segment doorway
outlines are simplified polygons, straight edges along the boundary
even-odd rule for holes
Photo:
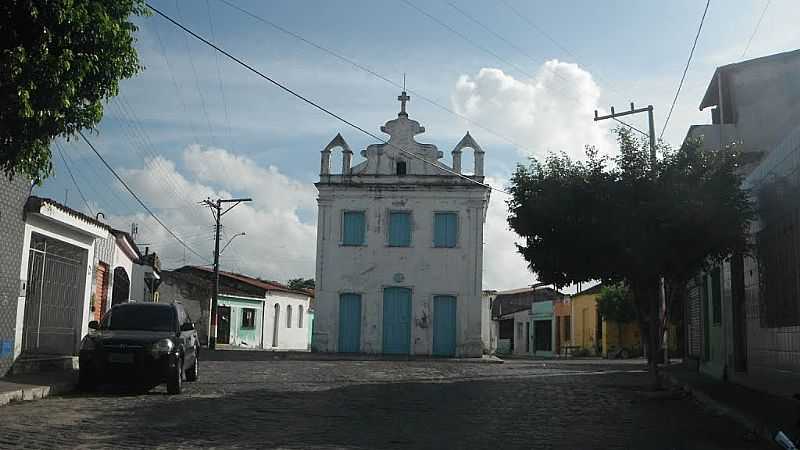
[[[455,356],[456,348],[456,312],[457,306],[456,297],[452,296],[434,296],[434,307],[433,326],[434,330],[433,341],[433,354],[437,356]]]
[[[217,341],[218,344],[230,344],[231,313],[231,308],[228,306],[218,306],[217,311],[218,320]]]
[[[542,351],[548,352],[552,351],[552,320],[538,320],[534,322],[534,348],[535,352]]]
[[[383,353],[392,354],[410,354],[410,349],[411,301],[411,290],[406,288],[393,287],[384,289],[383,316]]]

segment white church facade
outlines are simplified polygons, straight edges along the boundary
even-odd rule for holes
[[[483,349],[481,337],[481,312],[483,228],[491,190],[483,184],[483,151],[468,133],[452,150],[452,165],[439,161],[444,155],[434,145],[418,143],[413,137],[426,131],[417,121],[409,119],[405,107],[409,98],[404,91],[400,97],[401,110],[397,118],[386,123],[380,130],[390,136],[387,143],[369,145],[361,154],[366,160],[351,167],[353,153],[340,134],[322,151],[320,180],[316,185],[319,192],[316,268],[316,310],[312,344],[315,351],[471,357],[480,357]],[[466,149],[473,150],[475,165],[472,175],[461,175],[461,154]],[[330,156],[335,148],[342,151],[341,173],[330,173]]]

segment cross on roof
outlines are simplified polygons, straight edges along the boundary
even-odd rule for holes
[[[402,91],[401,95],[397,97],[399,98],[398,99],[401,103],[401,111],[399,115],[407,116],[408,115],[406,111],[406,102],[410,101],[411,97],[407,95],[406,91]]]

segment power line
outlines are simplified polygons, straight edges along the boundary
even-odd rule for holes
[[[59,142],[55,140],[55,145],[63,163],[74,185],[85,205],[90,214],[94,217],[94,212],[79,186],[75,178],[71,169],[66,160],[61,146]]]
[[[538,63],[535,58],[526,51],[501,35],[458,6],[451,2],[447,4],[469,20],[473,22],[497,38],[516,50],[516,51],[530,59],[535,63]],[[554,70],[551,70],[555,75],[564,81],[569,83],[571,81]]]
[[[229,114],[228,105],[222,80],[219,61],[218,53],[215,52],[215,61],[217,76],[219,84],[219,88],[223,103],[227,128],[229,143],[232,137],[231,128],[231,124]],[[206,0],[206,6],[209,22],[209,27],[212,39],[212,40],[216,40],[209,0]]]
[[[772,0],[767,0],[767,1],[763,9],[754,29],[741,56],[743,58],[744,58],[758,30],[768,8]]]
[[[105,166],[126,189],[137,201],[153,219],[188,250],[197,256],[204,260],[206,259],[199,253],[189,246],[167,226],[153,212],[140,198],[128,185],[103,157],[80,129],[78,133],[91,149],[103,163]]]
[[[277,24],[261,16],[257,15],[234,4],[226,0],[217,0],[230,7],[261,22],[262,22],[279,31],[295,38],[313,47],[378,78],[395,87],[406,90],[410,93],[430,104],[467,122],[489,133],[515,147],[526,152],[532,153],[531,149],[527,149],[510,138],[473,120],[468,117],[453,110],[431,98],[424,95],[417,91],[410,89],[405,89],[402,84],[398,83],[370,68],[329,48],[323,46]]]
[[[205,97],[200,86],[199,78],[197,72],[196,66],[195,66],[192,54],[188,41],[184,34],[184,40],[187,53],[189,57],[190,66],[191,66],[194,77],[196,89],[200,98],[202,110],[207,123],[211,139],[213,144],[218,147],[215,137],[214,130],[210,120],[206,106]],[[175,5],[177,13],[182,16],[179,5],[179,1],[175,0]]]
[[[407,0],[400,0],[405,4],[419,13],[427,17],[452,33],[455,34],[476,48],[490,55],[499,61],[512,67],[520,73],[527,77],[534,77],[525,70],[512,62],[511,62],[489,49],[474,41],[468,36],[447,24],[436,17]]]
[[[531,28],[543,36],[565,53],[577,61],[579,58],[567,48],[561,44],[549,34],[546,32],[529,18],[511,5],[507,0],[500,0],[505,6],[523,21]],[[614,87],[598,73],[594,71],[593,75],[600,80],[612,91],[619,93]],[[583,65],[587,68],[592,69],[587,65]]]
[[[659,136],[659,140],[663,138],[664,133],[667,127],[678,98],[687,73],[689,67],[701,32],[708,9],[710,4],[710,0],[707,0],[705,7],[694,41],[685,67],[681,78],[674,98]]]
[[[509,195],[512,195],[505,191],[480,182],[469,177],[442,166],[435,162],[430,161],[414,153],[397,146],[374,134],[337,114],[259,71],[240,59],[213,43],[204,38],[151,5],[147,2],[146,4],[150,9],[187,33],[213,48],[235,62],[289,94],[347,125],[380,142],[424,163],[443,171],[484,187]]]
[[[615,117],[611,117],[612,119],[621,124],[649,138],[649,134],[634,126],[619,119]]]

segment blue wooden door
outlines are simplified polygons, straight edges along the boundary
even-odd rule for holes
[[[433,354],[437,356],[454,356],[456,348],[456,298],[452,296],[434,296],[434,306],[433,325],[434,329],[433,344]]]
[[[411,301],[411,293],[410,289],[404,288],[386,288],[384,291],[383,314],[383,353],[394,354],[410,354],[410,349]]]
[[[361,296],[357,294],[342,294],[340,297],[339,314],[339,333],[338,348],[339,352],[356,353],[360,351],[361,325]]]

